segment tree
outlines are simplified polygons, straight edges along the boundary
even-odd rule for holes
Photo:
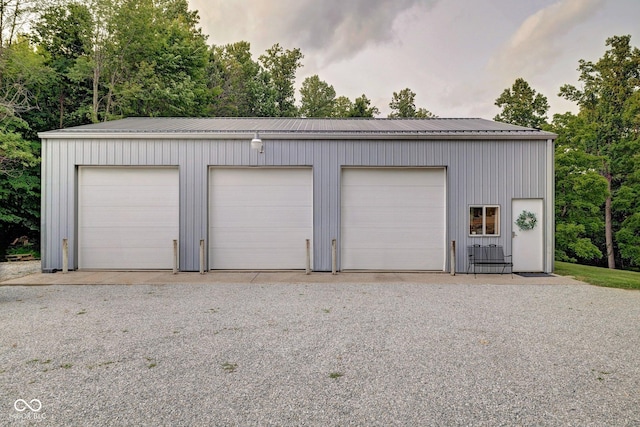
[[[636,224],[627,211],[616,211],[616,198],[625,192],[621,193],[630,176],[636,174],[640,164],[630,159],[637,159],[639,150],[637,126],[633,112],[637,110],[637,93],[640,86],[640,50],[630,46],[630,35],[610,37],[605,44],[610,47],[596,63],[580,59],[579,65],[581,88],[570,85],[563,85],[559,94],[569,100],[576,102],[580,109],[578,114],[590,129],[592,137],[586,143],[585,152],[600,157],[601,161],[597,170],[607,181],[608,193],[604,208],[606,253],[609,268],[616,268],[616,248],[614,240],[616,229],[625,223],[633,228]],[[622,232],[621,236],[625,240],[626,234]]]
[[[186,0],[125,0],[114,15],[111,29],[114,39],[107,56],[114,59],[107,69],[109,77],[109,94],[107,99],[106,114],[115,114],[119,116],[139,115],[150,116],[205,116],[210,93],[207,87],[206,72],[209,55],[205,37],[197,26],[197,14],[189,12]]]
[[[585,152],[586,141],[590,138],[589,130],[581,118],[569,113],[555,116],[549,130],[558,134],[555,152],[555,207],[556,229],[556,259],[570,262],[597,263],[603,255],[599,247],[603,240],[598,238],[604,229],[604,223],[601,213],[607,194],[607,180],[596,171],[602,160],[597,156]]]
[[[418,109],[416,112],[414,117],[417,118],[435,118],[438,117],[429,111],[423,108],[418,108]]]
[[[260,64],[252,59],[249,42],[244,41],[222,46],[215,46],[211,48],[207,73],[209,77],[209,86],[213,94],[212,102],[209,114],[222,117],[250,117],[263,115],[261,108],[264,98],[268,91]]]
[[[27,141],[18,133],[12,129],[16,123],[20,126],[25,125],[20,120],[4,120],[0,129],[0,256],[4,251],[11,238],[27,234],[36,237],[39,228],[40,208],[40,195],[39,160],[38,156],[39,148],[39,143]]]
[[[33,27],[33,39],[41,53],[45,58],[45,64],[54,71],[48,96],[41,101],[51,113],[49,128],[81,124],[87,121],[83,113],[88,107],[87,101],[91,88],[88,82],[80,82],[73,78],[74,70],[79,61],[91,52],[91,34],[93,26],[93,19],[87,6],[77,3],[52,6],[45,10]],[[56,117],[52,114],[57,111]]]
[[[339,96],[334,100],[334,104],[332,113],[331,117],[342,118],[350,117],[350,114],[353,107],[353,104],[349,98],[345,96]]]
[[[300,90],[301,98],[301,105],[299,111],[302,116],[307,117],[330,117],[333,112],[336,94],[334,87],[319,79],[318,75],[314,75],[305,79]]]
[[[393,93],[392,100],[389,105],[392,111],[388,116],[390,118],[427,118],[436,117],[430,112],[423,108],[416,110],[415,99],[416,94],[410,88],[405,88],[398,93],[396,92]]]
[[[265,100],[273,107],[266,107],[273,111],[273,115],[277,117],[293,117],[297,115],[297,109],[295,105],[295,91],[294,86],[296,71],[302,66],[301,61],[304,56],[298,48],[291,50],[285,50],[277,43],[267,50],[266,53],[260,56],[259,60],[267,73],[270,89],[270,95]]]
[[[341,96],[335,99],[332,117],[347,118],[372,118],[381,113],[378,108],[374,106],[371,106],[371,102],[364,93],[353,102],[346,96]]]
[[[353,117],[372,118],[380,113],[378,108],[374,106],[371,106],[371,102],[364,94],[357,98],[356,98],[349,113],[349,117]]]
[[[499,97],[495,100],[495,105],[502,109],[501,113],[495,116],[494,120],[498,121],[531,128],[541,128],[546,122],[549,105],[546,97],[532,89],[528,83],[522,78],[517,78],[511,88],[505,89]]]
[[[416,112],[415,99],[416,94],[408,88],[405,88],[398,93],[394,92],[389,106],[393,112],[388,115],[389,118],[409,118],[414,117]]]
[[[0,50],[11,45],[20,34],[21,30],[28,24],[38,9],[37,7],[47,3],[40,0],[2,0],[0,3]]]

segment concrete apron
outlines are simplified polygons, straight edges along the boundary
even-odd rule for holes
[[[312,272],[309,276],[303,271],[212,271],[201,274],[197,272],[181,272],[174,274],[170,271],[73,271],[66,273],[59,272],[51,274],[37,273],[0,282],[0,286],[20,286],[24,285],[35,286],[58,285],[117,285],[210,284],[232,283],[245,284],[278,284],[325,283],[396,284],[401,283],[424,284],[456,284],[553,285],[584,284],[567,276],[531,277],[522,277],[515,274],[478,274],[476,278],[471,274],[457,274],[452,277],[449,273],[427,272],[340,272],[335,275],[322,272]]]

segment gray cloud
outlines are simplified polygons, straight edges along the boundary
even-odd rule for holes
[[[352,57],[362,50],[370,46],[395,40],[394,23],[399,16],[415,7],[430,7],[438,0],[283,0],[275,1],[253,0],[190,0],[190,6],[200,11],[202,28],[211,35],[210,42],[218,44],[246,40],[261,51],[277,42],[287,48],[300,47],[305,54],[312,54],[325,64]]]
[[[560,39],[578,25],[592,16],[600,6],[604,5],[604,0],[560,0],[528,17],[498,53],[490,60],[489,69],[502,79],[514,80],[519,77],[544,71],[557,58],[564,52]]]

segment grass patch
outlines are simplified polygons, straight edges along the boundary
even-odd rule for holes
[[[573,276],[578,280],[594,285],[615,288],[640,290],[640,273],[636,272],[621,270],[612,270],[607,268],[595,267],[556,261],[554,273],[559,275],[568,276]]]
[[[340,372],[332,372],[329,374],[329,378],[333,379],[337,379],[343,376],[344,376],[344,374]]]
[[[235,363],[224,362],[221,366],[226,372],[230,373],[234,372],[237,368],[238,365]]]
[[[67,364],[63,364],[59,366],[64,369],[68,369],[72,368],[73,365],[69,363],[65,363]]]
[[[112,361],[105,361],[107,362],[103,362],[96,365],[90,365],[86,366],[91,370],[92,369],[101,367],[110,365],[116,363]]]
[[[151,369],[157,366],[156,360],[150,357],[145,357],[146,361],[148,362],[147,367],[149,369]]]

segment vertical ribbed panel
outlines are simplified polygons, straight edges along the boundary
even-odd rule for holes
[[[457,271],[467,271],[466,246],[472,244],[502,244],[506,253],[511,253],[511,199],[516,198],[542,198],[553,204],[552,165],[546,165],[553,156],[546,152],[554,147],[547,140],[529,141],[504,141],[476,140],[472,141],[360,140],[309,140],[301,141],[264,139],[264,154],[250,149],[249,141],[231,140],[119,140],[114,133],[114,140],[44,140],[42,147],[42,245],[43,269],[58,269],[62,267],[62,238],[69,238],[70,248],[76,248],[76,177],[78,165],[131,166],[178,166],[180,171],[180,270],[196,272],[199,268],[199,240],[204,239],[208,248],[208,178],[210,166],[313,166],[314,210],[314,268],[318,271],[331,271],[331,239],[340,239],[340,223],[341,171],[343,167],[356,166],[382,167],[386,166],[445,167],[447,175],[447,241],[457,240]],[[468,232],[468,207],[473,204],[500,205],[500,237],[469,237]],[[76,265],[77,255],[73,249],[70,253],[71,268]],[[547,240],[552,240],[553,229],[547,232]]]

